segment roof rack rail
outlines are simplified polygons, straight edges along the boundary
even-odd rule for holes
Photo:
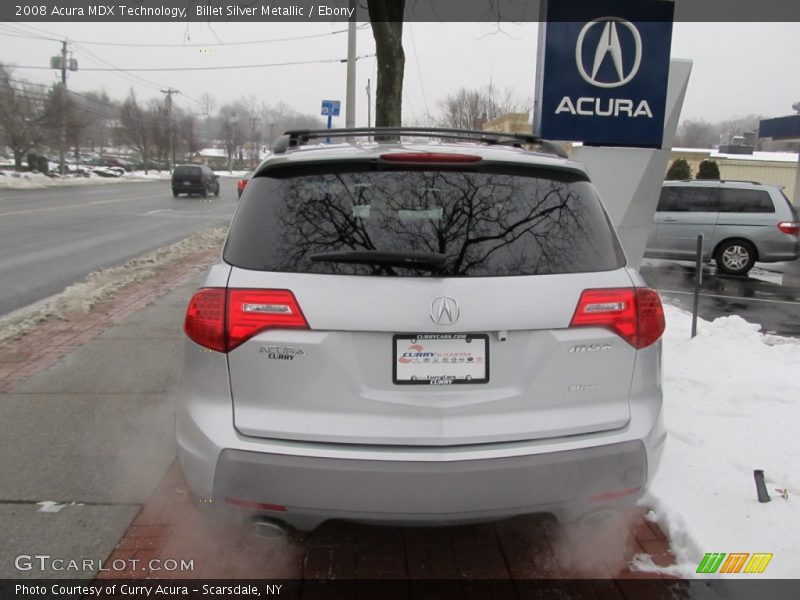
[[[274,154],[282,154],[314,139],[326,138],[380,137],[386,136],[401,137],[424,137],[463,141],[480,142],[490,145],[504,145],[518,147],[526,145],[538,145],[543,151],[565,158],[569,158],[565,148],[558,143],[529,134],[444,128],[412,127],[377,127],[361,128],[324,129],[314,130],[306,129],[288,130],[274,142],[272,150]]]
[[[711,183],[744,183],[756,185],[765,185],[759,181],[748,180],[728,179],[693,179],[689,179],[673,180],[666,180],[669,181],[676,181],[694,183],[700,182],[702,183],[706,182]]]

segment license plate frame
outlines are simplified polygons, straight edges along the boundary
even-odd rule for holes
[[[392,339],[392,382],[397,385],[441,385],[486,384],[490,379],[490,347],[488,334],[480,333],[454,334],[434,333],[418,334],[395,334]],[[413,348],[413,353],[418,353],[423,356],[403,357],[414,344],[422,349]],[[470,344],[477,342],[482,343],[482,349],[475,350]]]

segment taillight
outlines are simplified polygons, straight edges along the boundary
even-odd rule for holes
[[[308,329],[308,324],[292,292],[287,290],[230,289],[228,293],[228,351],[233,350],[247,340],[262,331],[273,328],[293,328]]]
[[[480,156],[472,155],[444,153],[426,152],[394,152],[379,155],[381,160],[391,162],[416,163],[474,163],[482,160]]]
[[[240,179],[238,182],[237,187],[238,185],[238,191],[241,192],[245,189],[246,185],[247,185],[248,179]]]
[[[226,293],[225,288],[204,288],[197,291],[190,301],[185,318],[184,331],[188,337],[201,346],[221,352],[226,352],[225,333],[225,315]]]
[[[798,235],[800,232],[800,222],[779,222],[777,225],[778,229],[783,233],[791,235]]]
[[[190,302],[185,319],[184,330],[188,337],[202,346],[221,352],[229,352],[260,332],[273,328],[309,328],[306,320],[292,292],[287,290],[232,289],[217,288],[205,288],[197,291]]]
[[[583,291],[569,327],[591,326],[608,328],[636,348],[644,348],[657,341],[661,336],[665,328],[663,308],[657,292],[648,288],[621,288],[617,289],[595,289]]]

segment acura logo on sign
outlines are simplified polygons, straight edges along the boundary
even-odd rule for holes
[[[632,23],[626,20],[615,17],[602,17],[586,23],[578,35],[575,53],[577,67],[581,76],[587,83],[602,88],[614,88],[624,85],[632,80],[638,72],[642,57],[642,42],[640,33]],[[602,24],[602,33],[595,49],[591,73],[586,70],[584,63],[584,43],[588,32]],[[626,70],[622,47],[620,40],[620,29],[632,37],[634,48],[633,63]],[[600,80],[598,76],[600,69],[609,54],[612,61],[616,75],[616,79]]]
[[[433,322],[442,325],[449,325],[454,323],[458,320],[460,313],[460,309],[458,304],[454,298],[447,296],[441,296],[436,298],[431,302],[430,309],[430,315]]]

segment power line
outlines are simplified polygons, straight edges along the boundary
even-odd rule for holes
[[[418,78],[419,78],[421,88],[426,111],[429,116],[430,112],[429,108],[420,66],[419,59],[412,27],[410,26],[412,25],[409,21],[408,27],[414,50],[414,55],[417,67]]]
[[[80,71],[92,71],[107,72],[111,71],[124,72],[162,72],[185,71],[228,70],[255,68],[261,68],[315,64],[334,63],[338,63],[343,62],[343,59],[316,59],[318,60],[295,61],[276,63],[271,63],[240,65],[212,66],[198,67],[176,67],[118,68],[82,67]],[[49,67],[14,65],[14,68],[21,69],[49,69]]]
[[[276,43],[321,38],[336,35],[347,32],[347,28],[330,32],[280,38],[228,42],[194,43],[182,43],[114,42],[106,42],[87,40],[78,40],[70,39],[70,42],[76,44],[117,47],[164,48],[215,47],[253,45]],[[23,32],[9,28],[0,23],[0,27],[6,28],[7,32],[0,31],[0,35],[13,37],[54,41],[61,41],[58,38]],[[369,24],[363,24],[357,29],[365,29]]]
[[[123,47],[141,47],[164,48],[210,47],[238,46],[264,44],[303,40],[326,37],[347,32],[347,28],[324,33],[280,38],[229,42],[195,43],[135,43],[86,41],[72,40],[76,43],[91,45]],[[359,29],[365,28],[369,24],[363,24]]]

